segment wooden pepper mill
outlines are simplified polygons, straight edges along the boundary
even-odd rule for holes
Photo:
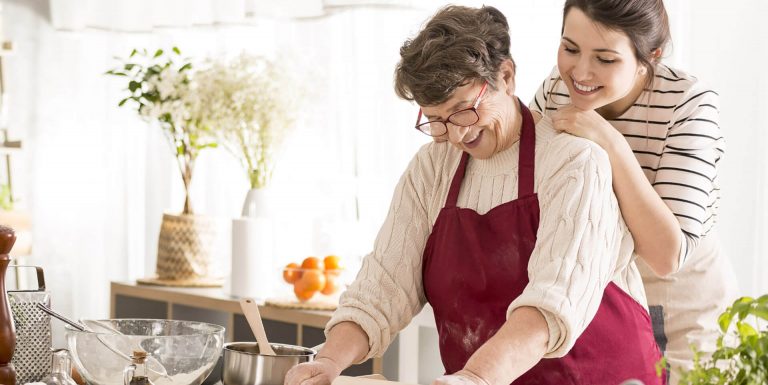
[[[8,227],[0,225],[0,385],[16,385],[16,372],[11,362],[15,348],[16,342],[13,318],[8,300],[5,283],[6,272],[10,261],[9,254],[15,242],[16,238],[14,230]]]

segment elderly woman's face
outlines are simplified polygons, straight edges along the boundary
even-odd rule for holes
[[[506,92],[509,88],[504,80],[498,80],[496,91],[489,85],[481,99],[477,108],[479,119],[473,126],[460,126],[447,122],[447,132],[443,135],[434,138],[435,141],[449,141],[460,150],[467,152],[475,159],[486,159],[501,151],[510,147],[518,138],[518,133],[514,128],[518,111],[516,99],[511,92]],[[422,107],[423,114],[429,120],[445,120],[448,116],[457,111],[471,107],[484,85],[483,81],[477,80],[458,87],[454,94],[444,103],[434,106]]]

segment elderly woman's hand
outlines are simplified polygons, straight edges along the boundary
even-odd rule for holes
[[[489,383],[480,377],[473,373],[469,371],[465,370],[461,370],[451,375],[447,375],[439,377],[433,381],[432,385],[490,385]]]
[[[310,362],[301,364],[292,368],[286,375],[284,385],[330,385],[333,380],[340,375],[341,370],[337,364],[332,360],[326,357],[322,357]]]

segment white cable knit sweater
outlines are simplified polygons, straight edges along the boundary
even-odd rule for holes
[[[596,313],[606,285],[612,281],[646,307],[646,302],[641,279],[633,260],[633,241],[620,215],[618,204],[613,193],[610,164],[604,151],[591,141],[554,131],[549,118],[544,117],[536,128],[535,187],[540,203],[540,220],[536,246],[530,258],[528,269],[529,283],[523,293],[510,304],[507,315],[520,306],[532,306],[540,310],[547,321],[550,336],[547,357],[561,357],[568,352]],[[383,354],[395,335],[421,310],[426,301],[422,284],[422,257],[426,242],[438,215],[446,200],[451,180],[460,161],[461,152],[447,142],[433,143],[422,147],[410,163],[397,185],[388,215],[378,234],[372,253],[367,256],[355,281],[341,297],[340,304],[326,328],[326,332],[339,322],[352,321],[360,325],[369,338],[369,352],[365,359]],[[486,160],[470,159],[457,203],[458,207],[471,208],[482,215],[498,205],[517,199],[519,147],[518,143]]]

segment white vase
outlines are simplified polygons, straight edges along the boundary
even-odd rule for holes
[[[244,204],[242,216],[232,220],[232,259],[229,289],[230,294],[237,297],[249,297],[259,299],[265,299],[271,296],[275,276],[280,273],[274,265],[274,224],[271,207],[271,192],[267,189],[252,189],[248,191]]]
[[[243,206],[241,216],[249,218],[272,217],[272,193],[270,189],[266,188],[252,188],[247,193]]]

